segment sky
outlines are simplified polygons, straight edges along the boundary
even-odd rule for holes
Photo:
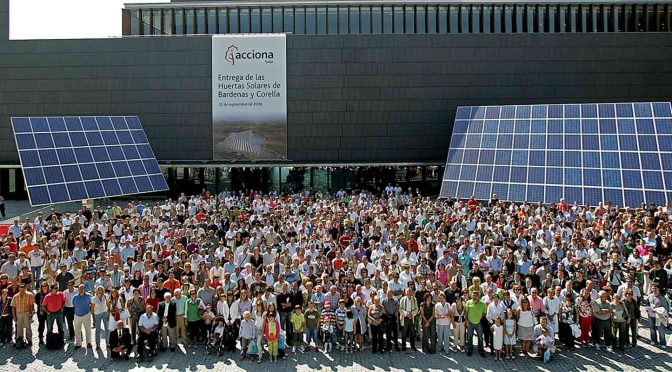
[[[10,0],[10,39],[18,40],[23,39],[65,39],[121,37],[122,23],[121,11],[124,3],[154,3],[171,2],[168,0]]]

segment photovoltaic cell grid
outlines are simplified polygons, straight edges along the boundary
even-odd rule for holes
[[[663,205],[672,198],[672,113],[669,101],[652,103],[580,104],[458,107],[441,190],[441,197],[451,197],[487,199],[494,193],[502,200],[553,203],[564,197],[567,202],[596,205],[601,201],[609,201],[620,206],[638,206],[643,202]]]
[[[31,205],[35,206],[94,198],[110,197],[123,195],[168,190],[167,184],[147,139],[138,117],[134,116],[122,117],[96,116],[74,117],[16,117],[11,119],[17,146]]]

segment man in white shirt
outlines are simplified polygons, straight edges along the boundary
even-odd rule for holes
[[[147,352],[153,352],[156,348],[158,336],[158,330],[160,322],[159,316],[153,312],[153,307],[150,305],[146,305],[146,312],[140,316],[138,323],[139,330],[138,347],[138,354],[141,358],[145,357]]]

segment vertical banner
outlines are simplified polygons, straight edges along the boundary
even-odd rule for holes
[[[263,35],[213,35],[212,40],[212,108],[213,134],[213,160],[281,160],[287,158],[287,114],[286,81],[286,34],[265,34]]]

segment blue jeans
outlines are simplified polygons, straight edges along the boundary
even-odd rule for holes
[[[31,272],[34,278],[35,282],[39,282],[39,281],[41,278],[42,267],[38,266],[31,266]]]
[[[53,326],[54,322],[56,322],[58,331],[59,334],[63,336],[64,334],[64,318],[63,311],[60,311],[56,313],[48,313],[47,316],[47,334],[52,332],[53,330]]]
[[[483,333],[482,328],[480,324],[474,324],[468,321],[467,337],[466,341],[467,345],[467,353],[473,353],[473,335],[475,331],[478,341],[478,353],[484,353],[483,340]]]
[[[656,325],[656,319],[650,317],[649,322],[651,337],[651,341],[658,344],[662,346],[666,345],[665,330],[665,325]]]
[[[102,329],[104,332],[103,337],[107,343],[108,336],[107,338],[108,324],[109,316],[107,312],[104,313],[94,314],[94,323],[95,333],[96,345],[100,347],[101,333],[101,329],[100,325],[102,321]]]
[[[306,344],[310,344],[311,340],[317,345],[318,343],[318,329],[316,328],[310,328],[306,330]]]

